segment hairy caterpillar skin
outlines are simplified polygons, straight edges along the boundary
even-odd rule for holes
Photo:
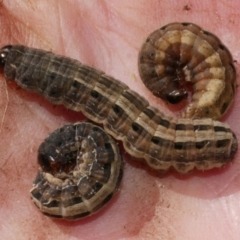
[[[147,88],[155,95],[171,103],[177,103],[188,97],[188,93],[186,87],[186,82],[192,84],[193,95],[190,103],[182,115],[187,118],[199,118],[208,117],[214,119],[219,119],[228,109],[234,99],[236,88],[236,72],[231,54],[228,50],[215,35],[204,30],[192,23],[171,23],[157,30],[150,34],[143,45],[139,55],[139,71],[142,79]]]
[[[107,132],[115,138],[122,141],[127,152],[137,158],[143,158],[150,167],[157,170],[168,170],[171,166],[181,173],[186,173],[194,168],[201,170],[205,170],[220,167],[232,161],[238,146],[237,140],[235,135],[227,124],[207,118],[205,119],[192,119],[186,118],[174,119],[166,116],[157,109],[149,105],[147,101],[137,93],[129,89],[126,85],[107,75],[104,72],[82,64],[76,60],[61,56],[45,51],[26,47],[20,45],[3,47],[0,56],[1,65],[4,69],[4,74],[7,79],[14,81],[21,87],[27,90],[37,92],[54,104],[62,104],[75,111],[81,111],[91,120],[101,124]]]

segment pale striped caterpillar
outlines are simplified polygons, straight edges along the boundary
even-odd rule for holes
[[[188,97],[186,83],[191,83],[193,91],[192,101],[187,107],[183,117],[194,118],[198,118],[209,117],[213,119],[219,119],[227,110],[231,104],[234,98],[236,87],[236,72],[231,54],[216,36],[202,29],[197,25],[190,23],[171,23],[151,33],[143,45],[139,55],[139,70],[141,77],[147,88],[155,95],[171,103],[177,103]]]

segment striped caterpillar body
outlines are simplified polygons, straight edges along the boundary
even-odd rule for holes
[[[35,204],[45,215],[56,218],[63,218],[69,220],[73,220],[85,217],[95,213],[103,207],[112,197],[117,192],[122,176],[122,158],[116,143],[103,129],[92,124],[83,122],[73,124],[65,125],[61,128],[54,131],[40,146],[38,152],[38,162],[41,168],[37,175],[30,192],[32,200]]]
[[[183,85],[184,79],[193,83],[193,95],[192,102],[188,105],[184,116],[189,118],[174,119],[166,116],[157,109],[149,105],[147,101],[137,93],[129,89],[126,85],[107,75],[101,71],[82,64],[75,60],[48,52],[19,45],[13,46],[9,45],[2,48],[0,52],[0,65],[3,69],[6,78],[15,82],[21,87],[27,90],[37,92],[54,104],[61,104],[75,111],[82,111],[84,115],[94,122],[102,124],[105,130],[116,139],[121,140],[127,152],[137,158],[143,158],[152,169],[167,171],[171,166],[181,173],[186,173],[194,168],[205,170],[223,166],[233,160],[238,147],[236,136],[231,130],[228,125],[214,120],[223,115],[229,107],[234,97],[236,85],[236,74],[230,53],[221,43],[218,38],[193,24],[181,23],[172,23],[150,34],[139,53],[139,68],[140,74],[145,84],[153,93],[172,103],[176,103],[187,97],[188,93]],[[66,125],[50,134],[39,147],[38,158],[40,169],[31,189],[31,197],[36,206],[46,215],[53,217],[73,220],[94,214],[107,203],[118,190],[122,176],[122,161],[119,150],[113,140],[101,128],[88,123],[77,123]],[[198,119],[195,117],[211,117]]]
[[[149,105],[147,101],[137,93],[129,89],[126,85],[107,75],[104,72],[82,64],[75,60],[45,51],[26,47],[19,45],[14,46],[7,46],[1,49],[1,64],[4,68],[4,74],[7,79],[15,81],[21,87],[28,90],[37,92],[54,104],[62,104],[75,111],[82,111],[85,116],[97,123],[102,124],[105,130],[116,139],[121,140],[127,152],[137,158],[143,158],[150,167],[157,170],[168,170],[171,166],[181,173],[186,173],[194,168],[201,170],[205,170],[223,166],[232,160],[237,150],[237,140],[235,135],[227,124],[207,118],[205,119],[194,119],[184,118],[174,119],[166,116],[157,109]]]
[[[191,118],[199,118],[208,117],[214,119],[218,119],[226,112],[233,101],[236,89],[236,72],[231,54],[216,36],[202,29],[197,25],[190,23],[171,23],[151,33],[143,45],[139,55],[139,71],[142,79],[147,88],[155,95],[171,103],[177,103],[188,97],[188,93],[185,86],[186,82],[191,83],[193,92],[192,100],[183,114],[184,117]]]

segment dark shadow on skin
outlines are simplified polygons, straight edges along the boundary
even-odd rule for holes
[[[204,198],[214,199],[210,191],[209,197],[205,192],[206,186],[203,184],[199,186],[199,191],[195,191],[191,187],[187,188],[182,187],[181,184],[188,184],[197,179],[210,179],[214,177],[223,177],[229,175],[231,171],[231,169],[235,163],[231,163],[220,169],[215,169],[202,172],[203,171],[194,170],[190,173],[184,174],[177,173],[174,169],[171,169],[165,173],[153,170],[144,163],[144,161],[135,158],[129,155],[124,149],[120,140],[118,143],[120,147],[122,153],[124,153],[124,157],[127,163],[136,168],[146,170],[150,175],[155,177],[158,179],[165,179],[165,180],[173,178],[175,179],[175,184],[171,183],[171,189],[186,195],[198,198]],[[27,101],[39,103],[39,107],[44,108],[57,117],[62,116],[67,122],[72,123],[79,121],[88,121],[81,112],[75,112],[71,110],[67,109],[62,105],[57,106],[50,103],[37,93],[33,93],[19,88],[15,83],[11,83],[9,87],[25,101],[29,102]],[[231,192],[229,188],[227,192],[222,195],[229,195],[234,193],[240,191],[240,185],[239,188],[231,187]],[[219,181],[214,187],[216,192],[221,191],[222,185],[222,181]],[[220,196],[215,196],[216,199]],[[176,186],[176,189],[173,187]],[[202,191],[204,194],[202,195]]]
[[[98,212],[81,219],[82,218],[75,220],[71,221],[63,219],[56,219],[52,218],[51,220],[56,224],[60,226],[64,226],[68,228],[71,227],[79,226],[79,225],[83,226],[91,222],[93,222],[97,220],[107,213],[118,201],[120,196],[120,191],[118,191],[103,208],[101,208]],[[120,185],[120,190],[122,187],[122,182]]]
[[[62,105],[57,106],[52,104],[38,94],[33,92],[29,92],[19,87],[14,83],[8,83],[8,87],[24,101],[26,102],[33,102],[39,104],[39,108],[43,108],[47,110],[51,114],[57,117],[61,116],[68,122],[73,123],[79,121],[88,121],[81,112],[75,112],[71,110],[67,109]],[[52,220],[62,231],[74,236],[78,236],[74,234],[76,233],[71,233],[70,229],[76,226],[83,226],[89,223],[94,221],[98,222],[99,218],[106,214],[112,206],[118,202],[120,197],[121,191],[124,191],[123,187],[128,183],[124,182],[124,172],[123,174],[123,178],[120,189],[121,189],[110,201],[106,206],[97,213],[89,217],[81,219],[74,221],[70,221],[54,219]],[[159,190],[156,186],[154,189],[154,194],[148,194],[149,200],[145,200],[144,202],[152,202],[152,204],[147,206],[147,212],[143,212],[143,217],[139,221],[137,225],[136,222],[127,222],[128,229],[126,232],[125,237],[133,236],[139,232],[142,228],[146,222],[150,221],[154,215],[155,211],[155,207],[158,203],[159,195]],[[122,153],[125,153],[121,142],[118,140],[118,144]],[[128,200],[131,205],[135,205],[137,199]],[[130,158],[130,155],[123,154],[123,159]],[[136,214],[135,219],[139,218]],[[154,195],[154,199],[152,199],[152,195]],[[140,189],[140,194],[143,193]],[[138,211],[142,210],[139,207]],[[37,208],[36,211],[40,211]],[[47,216],[42,216],[47,218]],[[155,181],[152,183],[155,184]],[[117,217],[116,220],[117,223]],[[131,231],[128,230],[131,229]]]
[[[222,192],[223,182],[231,178],[232,173],[236,172],[236,167],[238,167],[236,160],[219,169],[216,168],[211,170],[203,171],[197,170],[195,169],[186,174],[179,174],[176,170],[172,168],[165,172],[161,172],[150,169],[144,162],[129,155],[126,158],[127,163],[136,168],[143,169],[150,175],[156,178],[161,182],[168,188],[176,192],[189,196],[201,199],[212,199],[219,198],[219,195],[213,195],[210,189],[208,195],[207,193],[206,182],[208,181],[209,185],[214,184],[214,192],[221,192],[221,197],[224,196],[228,196],[235,193],[240,191],[240,185],[236,186],[230,185],[226,191]],[[196,187],[194,183],[198,184],[198,189],[196,192]],[[238,181],[240,181],[240,174],[238,177]]]
[[[141,185],[141,176],[135,175],[130,179],[138,183],[134,186],[128,183],[129,179],[127,179],[123,176],[123,180],[121,185],[120,190],[106,206],[97,213],[85,219],[81,219],[73,222],[64,221],[60,220],[53,220],[54,223],[64,232],[72,236],[79,237],[79,233],[72,232],[71,229],[75,230],[74,229],[75,226],[83,227],[90,223],[95,222],[97,228],[100,223],[101,219],[105,216],[110,218],[112,223],[114,223],[116,226],[115,232],[121,231],[122,237],[128,237],[135,236],[141,231],[145,224],[145,223],[150,221],[155,215],[155,208],[159,203],[160,194],[160,190],[157,188],[156,181],[153,180],[152,187],[148,189],[144,189]],[[127,171],[128,178],[130,173],[131,176],[131,170],[128,166],[123,170]],[[112,208],[116,208],[111,211],[111,216],[107,216]],[[121,219],[121,222],[119,223],[118,215]],[[146,181],[150,181],[148,177]],[[164,201],[167,202],[167,199]]]
[[[74,123],[80,121],[85,121],[88,119],[81,113],[83,112],[76,112],[68,109],[62,105],[55,105],[51,103],[42,96],[37,93],[27,91],[19,87],[16,83],[9,81],[7,81],[7,88],[9,88],[16,94],[24,101],[29,102],[33,102],[39,104],[39,108],[43,108],[47,110],[48,112],[57,117],[65,117],[63,118],[67,121],[66,122]]]

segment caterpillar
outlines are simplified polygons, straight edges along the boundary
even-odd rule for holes
[[[123,146],[130,155],[144,160],[151,169],[167,171],[171,167],[180,173],[186,173],[193,169],[204,170],[221,167],[232,161],[238,148],[237,137],[227,124],[214,120],[222,115],[230,105],[234,96],[236,85],[236,79],[232,78],[229,84],[226,77],[220,81],[224,83],[215,87],[226,86],[219,92],[224,100],[210,101],[217,98],[211,90],[217,81],[208,80],[207,84],[202,89],[203,94],[193,96],[192,110],[186,111],[185,117],[176,119],[165,115],[158,109],[149,105],[148,101],[123,83],[97,69],[83,64],[76,60],[38,49],[31,48],[21,45],[7,45],[0,50],[0,65],[6,78],[17,83],[21,88],[39,93],[53,104],[61,104],[74,111],[81,111],[87,118],[103,126],[104,130],[114,138],[123,142]],[[89,123],[75,123],[63,127],[50,134],[39,148],[38,161],[41,167],[30,192],[32,199],[42,212],[49,216],[71,220],[80,218],[94,213],[106,204],[119,187],[122,174],[122,161],[118,151],[111,139],[105,136],[101,128],[93,126]],[[164,31],[170,35],[172,27],[177,31],[184,32],[184,39],[188,43],[188,36],[192,36],[190,29],[199,30],[195,24],[183,24],[171,25],[156,31],[144,44],[139,56],[139,68],[143,71],[140,75],[149,77],[153,73],[159,74],[158,67],[152,67],[153,59],[161,62],[166,72],[168,61],[160,60],[155,48],[149,50],[156,41],[152,37]],[[101,148],[107,157],[106,160],[97,160],[95,150],[91,148],[89,155],[97,165],[96,172],[91,170],[95,165],[87,160],[81,161],[85,147],[85,136],[86,132],[90,133],[92,145],[101,144]],[[167,84],[161,89],[163,98],[175,102],[182,100],[186,94],[179,84],[171,83],[170,78],[166,80]],[[196,32],[198,40],[189,47],[187,43],[181,44],[179,38],[168,42],[174,45],[174,49],[179,47],[178,52],[184,48],[201,48],[201,44],[209,46],[199,39],[203,31]],[[210,64],[208,60],[199,61],[193,70],[189,69],[190,65],[182,66],[186,62],[181,60],[181,65],[184,69],[187,79],[194,75],[196,69],[203,67],[205,61]],[[227,75],[234,75],[235,68],[229,61],[230,57],[228,56],[223,68]],[[200,106],[205,91],[209,91],[210,105]],[[91,181],[82,186],[74,174]],[[187,54],[186,59],[199,59],[199,55],[192,51],[192,58]],[[201,115],[208,116],[210,110],[215,113],[209,118],[197,118]],[[214,44],[219,45],[219,41],[211,38],[210,45]],[[200,80],[195,83],[197,89],[201,88]],[[151,70],[147,73],[147,64],[149,60]],[[97,174],[93,180],[89,180],[91,175]],[[63,153],[71,160],[64,160]],[[223,51],[228,52],[225,48],[219,46]],[[81,187],[85,190],[84,194],[80,191]],[[213,65],[213,69],[222,67]],[[91,134],[97,136],[94,141]],[[212,58],[217,58],[215,51]],[[66,191],[71,195],[66,198]],[[90,193],[91,198],[84,198]],[[110,176],[110,172],[114,173],[114,177]],[[224,92],[230,92],[229,97]],[[74,160],[68,157],[72,154]],[[98,136],[101,131],[103,137]],[[172,55],[170,50],[167,55]],[[145,56],[150,56],[151,61]],[[224,64],[225,59],[220,59]],[[77,129],[83,129],[82,133]],[[68,150],[64,150],[65,144]],[[205,55],[206,60],[210,58]],[[204,32],[208,36],[213,36]],[[182,59],[185,54],[181,54]]]
[[[82,64],[78,61],[42,50],[25,47],[20,45],[14,46],[6,46],[1,50],[1,54],[4,67],[4,74],[7,79],[15,81],[18,85],[24,89],[37,92],[54,104],[62,104],[75,111],[82,111],[84,115],[94,122],[101,124],[108,133],[116,139],[121,140],[127,152],[137,158],[144,159],[147,164],[152,168],[156,170],[168,170],[171,166],[181,173],[185,173],[193,169],[194,167],[200,170],[205,170],[223,166],[232,160],[237,150],[237,140],[235,135],[227,124],[207,118],[199,119],[182,118],[176,119],[166,116],[157,109],[149,105],[148,101],[125,85],[101,71]]]
[[[187,118],[199,118],[208,117],[214,119],[218,119],[225,114],[233,101],[236,89],[236,71],[234,66],[232,57],[229,51],[217,37],[211,33],[202,29],[198,26],[192,23],[171,23],[155,31],[148,36],[139,53],[139,73],[145,85],[155,96],[159,97],[168,102],[174,104],[178,103],[188,97],[188,93],[186,84],[191,82],[193,93],[192,99],[185,111],[182,115]]]
[[[35,204],[45,215],[56,218],[63,218],[69,220],[73,220],[86,217],[99,211],[112,197],[118,190],[122,178],[123,170],[123,165],[122,158],[116,143],[103,129],[90,123],[83,123],[68,124],[56,130],[48,136],[40,146],[38,152],[38,161],[40,169],[33,184],[33,187],[30,192],[32,200]]]

